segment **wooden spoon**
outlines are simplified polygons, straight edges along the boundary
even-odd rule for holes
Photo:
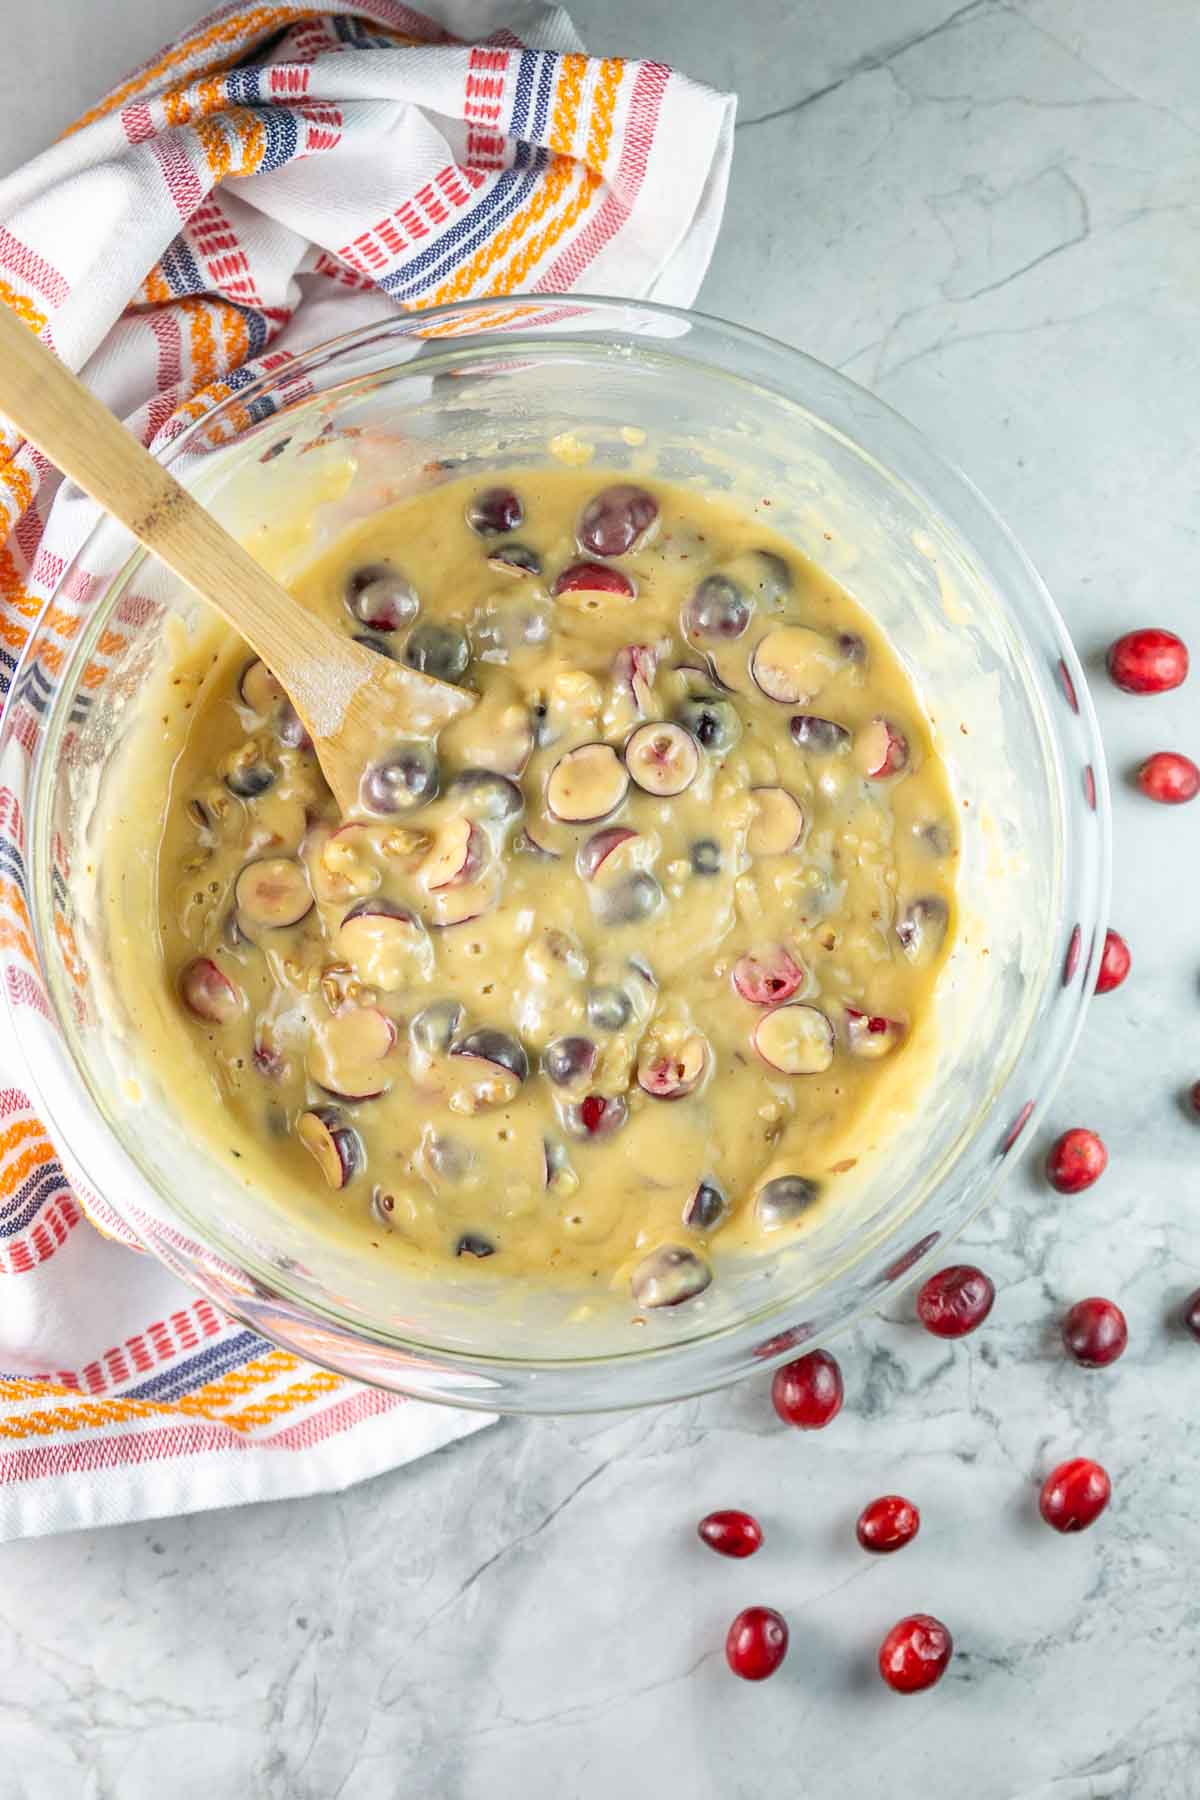
[[[344,814],[359,806],[359,783],[364,768],[400,738],[428,738],[476,704],[477,696],[391,661],[355,642],[301,607],[137,441],[74,374],[49,351],[4,303],[0,303],[0,409],[18,430],[232,625],[280,681],[311,737],[324,776]]]

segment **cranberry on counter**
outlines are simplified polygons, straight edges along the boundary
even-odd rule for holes
[[[876,1498],[864,1508],[856,1523],[856,1534],[861,1548],[875,1554],[889,1554],[910,1543],[917,1534],[920,1524],[920,1514],[916,1506],[902,1496],[891,1494]]]
[[[1186,679],[1189,667],[1189,657],[1186,645],[1175,633],[1159,628],[1146,628],[1127,633],[1112,644],[1107,655],[1108,672],[1116,685],[1126,692],[1141,695],[1157,694],[1179,687]]]
[[[1054,1529],[1064,1534],[1082,1531],[1094,1523],[1106,1507],[1111,1495],[1111,1482],[1105,1470],[1091,1459],[1080,1457],[1066,1461],[1055,1468],[1047,1478],[1040,1492],[1039,1509],[1043,1520]]]
[[[1096,1133],[1083,1128],[1074,1128],[1061,1135],[1050,1149],[1045,1170],[1052,1185],[1059,1193],[1074,1194],[1089,1188],[1104,1173],[1108,1159],[1106,1147]]]
[[[1121,985],[1128,976],[1131,964],[1131,954],[1125,940],[1116,932],[1109,928],[1106,933],[1095,990],[1097,994],[1104,994],[1112,991]]]
[[[942,1338],[956,1338],[969,1334],[980,1327],[991,1312],[995,1299],[995,1285],[982,1271],[972,1265],[952,1265],[932,1275],[919,1290],[916,1303],[918,1316],[925,1329]]]
[[[726,1640],[726,1658],[731,1671],[744,1680],[759,1681],[772,1675],[784,1659],[788,1646],[788,1627],[783,1617],[776,1610],[763,1606],[751,1606],[739,1613],[730,1625]]]
[[[776,1370],[772,1384],[772,1400],[778,1416],[786,1423],[803,1430],[824,1429],[837,1415],[843,1406],[844,1386],[840,1367],[835,1358],[823,1350],[814,1350]]]
[[[1070,1308],[1063,1320],[1062,1335],[1065,1347],[1077,1363],[1087,1368],[1099,1368],[1107,1366],[1119,1358],[1125,1350],[1128,1340],[1127,1322],[1121,1309],[1112,1301],[1097,1297],[1091,1297],[1078,1302]]]
[[[1161,751],[1149,757],[1139,768],[1136,779],[1139,789],[1147,797],[1161,804],[1178,805],[1191,801],[1200,790],[1200,768],[1189,758],[1177,752]]]
[[[878,1660],[881,1677],[895,1692],[905,1694],[920,1692],[934,1685],[944,1674],[953,1653],[953,1640],[947,1627],[932,1615],[914,1614],[901,1619],[888,1633],[880,1648]]]
[[[763,1534],[758,1521],[749,1513],[735,1509],[713,1511],[700,1521],[697,1530],[702,1541],[719,1554],[733,1558],[742,1559],[755,1553],[762,1546]]]
[[[1200,1341],[1200,1289],[1196,1289],[1189,1297],[1185,1303],[1182,1313],[1182,1321],[1192,1337]]]

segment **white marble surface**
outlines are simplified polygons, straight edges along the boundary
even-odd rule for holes
[[[1001,1290],[992,1322],[965,1345],[946,1349],[914,1327],[903,1304],[839,1344],[850,1395],[845,1415],[820,1438],[778,1427],[763,1382],[652,1414],[570,1423],[507,1423],[421,1465],[342,1495],[0,1549],[0,1800],[341,1800],[674,1797],[972,1795],[974,1800],[1180,1800],[1200,1793],[1200,1608],[1192,1575],[1200,1537],[1199,1351],[1168,1320],[1200,1276],[1199,1135],[1177,1098],[1200,1068],[1194,895],[1200,811],[1172,814],[1137,801],[1120,776],[1151,748],[1198,749],[1194,692],[1139,703],[1098,679],[1098,698],[1117,784],[1114,920],[1132,940],[1136,971],[1125,989],[1097,1003],[1052,1118],[1105,1129],[1112,1169],[1090,1195],[1059,1200],[1030,1172],[1044,1139],[967,1241]],[[1041,567],[1092,667],[1115,631],[1145,621],[1195,630],[1200,406],[1200,18],[1193,0],[856,0],[747,0],[575,0],[572,10],[593,46],[653,53],[741,91],[743,117],[726,229],[702,302],[843,366],[925,427],[998,504]],[[0,83],[0,167],[30,153],[111,78],[192,15],[194,0],[43,0],[8,23]],[[885,1627],[908,1609],[932,1610],[952,1624],[960,1654],[935,1694],[904,1702],[883,1691],[870,1660]],[[1100,1456],[1115,1478],[1111,1512],[1082,1539],[1057,1539],[1035,1519],[1035,1482],[1054,1459],[1081,1451]],[[790,1615],[794,1646],[781,1674],[761,1689],[734,1682],[721,1663],[724,1624],[740,1604],[763,1600]],[[1105,1374],[1065,1367],[1053,1326],[1069,1301],[1095,1291],[1119,1298],[1132,1323],[1130,1352]],[[852,1520],[867,1497],[907,1492],[924,1508],[922,1537],[897,1559],[869,1562],[853,1545]],[[761,1514],[769,1545],[751,1564],[718,1562],[691,1535],[701,1511],[736,1502]]]

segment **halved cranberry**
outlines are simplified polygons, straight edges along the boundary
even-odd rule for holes
[[[208,957],[199,957],[192,960],[183,970],[180,977],[180,993],[185,1005],[193,1015],[207,1022],[222,1025],[229,1023],[241,1013],[244,1003],[243,991]]]
[[[972,1265],[953,1265],[939,1271],[930,1277],[919,1291],[916,1304],[918,1316],[924,1327],[933,1334],[943,1338],[959,1338],[979,1328],[991,1312],[995,1299],[995,1285],[982,1271]]]
[[[762,1546],[763,1536],[761,1527],[753,1516],[743,1511],[731,1509],[716,1511],[705,1516],[699,1523],[697,1530],[702,1541],[715,1551],[725,1556],[741,1559],[753,1554]]]
[[[1088,1528],[1106,1508],[1111,1495],[1111,1483],[1106,1471],[1091,1459],[1079,1457],[1066,1461],[1054,1469],[1043,1484],[1039,1500],[1039,1510],[1044,1521],[1060,1533],[1074,1533]]]
[[[912,1541],[919,1529],[920,1515],[915,1505],[900,1495],[885,1495],[874,1500],[864,1508],[857,1521],[856,1530],[858,1541],[863,1549],[876,1554],[892,1553]]]
[[[1106,933],[1095,990],[1099,994],[1108,993],[1121,985],[1128,975],[1131,964],[1131,955],[1125,940],[1110,928]]]
[[[589,1039],[580,1035],[570,1035],[554,1040],[542,1052],[542,1068],[551,1081],[558,1085],[568,1085],[590,1073],[598,1056],[596,1045]]]
[[[620,1127],[626,1119],[628,1110],[626,1101],[620,1096],[609,1098],[594,1093],[585,1097],[572,1112],[572,1118],[577,1120],[583,1134],[590,1137],[606,1135]]]
[[[740,996],[757,1006],[771,1006],[787,1000],[804,984],[805,971],[783,947],[772,946],[757,952],[748,952],[737,960],[732,971],[732,981]]]
[[[682,613],[683,630],[687,636],[703,639],[735,639],[748,629],[752,615],[753,603],[745,592],[732,578],[718,572],[707,576],[684,606]]]
[[[1192,801],[1200,790],[1200,768],[1189,758],[1177,752],[1161,751],[1149,757],[1137,771],[1137,784],[1142,793],[1158,803],[1176,805]]]
[[[751,1606],[739,1613],[730,1625],[725,1646],[728,1665],[734,1674],[745,1680],[760,1681],[774,1673],[785,1657],[788,1646],[788,1627],[783,1617],[776,1610],[763,1606]]]
[[[843,1406],[844,1386],[840,1367],[834,1356],[818,1348],[779,1368],[774,1375],[772,1385],[772,1401],[778,1415],[784,1422],[805,1430],[824,1429],[837,1415]]]
[[[1107,662],[1108,671],[1115,684],[1127,693],[1142,695],[1156,694],[1179,687],[1188,675],[1189,659],[1187,647],[1176,634],[1160,628],[1145,628],[1128,633],[1115,641],[1108,651]]]
[[[573,564],[559,574],[554,583],[552,591],[556,596],[576,591],[613,593],[631,599],[635,592],[634,583],[621,570],[590,561]]]
[[[1127,1346],[1128,1336],[1127,1322],[1122,1311],[1114,1302],[1098,1297],[1091,1297],[1078,1302],[1070,1308],[1063,1320],[1062,1334],[1065,1347],[1076,1362],[1087,1368],[1105,1367],[1119,1358]]]
[[[419,609],[418,597],[412,585],[402,573],[385,563],[365,565],[354,571],[347,582],[345,590],[345,604],[354,618],[374,632],[390,633],[402,629],[411,623]]]
[[[953,1654],[953,1642],[950,1632],[942,1622],[929,1614],[914,1614],[902,1619],[889,1631],[880,1648],[878,1660],[881,1677],[892,1690],[904,1694],[920,1692],[934,1685],[943,1675]]]
[[[631,484],[617,484],[602,491],[585,508],[578,527],[578,539],[582,548],[594,555],[608,558],[620,556],[632,550],[657,519],[658,503],[648,491]]]
[[[1083,1128],[1073,1128],[1058,1138],[1048,1154],[1046,1172],[1052,1186],[1060,1193],[1073,1194],[1086,1190],[1104,1173],[1108,1159],[1106,1147],[1098,1134]]]
[[[473,496],[467,507],[466,516],[468,527],[480,536],[502,536],[519,529],[524,519],[524,509],[520,497],[511,489],[495,485]]]
[[[869,778],[877,780],[885,779],[907,768],[910,760],[910,752],[907,738],[896,724],[879,716],[857,734],[856,746],[861,766]]]

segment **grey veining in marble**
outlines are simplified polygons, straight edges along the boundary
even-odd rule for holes
[[[1175,814],[1140,803],[1123,779],[1132,763],[1159,746],[1200,752],[1194,687],[1153,702],[1119,697],[1100,677],[1096,689],[1117,788],[1114,917],[1135,951],[1131,982],[1096,1004],[1052,1121],[1100,1125],[1111,1148],[1111,1171],[1090,1194],[1061,1200],[1035,1176],[1044,1137],[966,1242],[1000,1288],[992,1322],[973,1340],[948,1348],[916,1329],[903,1302],[839,1345],[850,1398],[827,1434],[807,1437],[776,1425],[763,1382],[654,1413],[581,1422],[507,1423],[414,1467],[340,1496],[6,1547],[0,1557],[0,1800],[392,1800],[608,1800],[612,1794],[750,1800],[763,1796],[973,1795],[974,1800],[1183,1800],[1200,1795],[1200,1431],[1195,1422],[1200,1350],[1167,1321],[1200,1276],[1200,1132],[1178,1101],[1200,1069],[1199,809]],[[1007,517],[1043,572],[1093,670],[1115,632],[1148,621],[1196,632],[1200,503],[1200,16],[1193,0],[811,0],[573,2],[589,45],[658,55],[743,95],[727,225],[701,304],[791,340],[878,390],[957,459]],[[123,66],[192,16],[193,0],[50,0],[9,27],[44,74],[0,68],[0,165],[29,153]],[[959,1645],[949,1676],[931,1696],[900,1701],[879,1685],[872,1652],[892,1620],[916,1608],[945,1617]],[[1059,1540],[1036,1520],[1036,1483],[1054,1459],[1082,1451],[1100,1456],[1115,1480],[1111,1512],[1085,1537]],[[760,1689],[733,1682],[721,1661],[727,1619],[751,1600],[777,1604],[792,1620],[792,1652],[779,1675]],[[1065,1305],[1090,1292],[1118,1297],[1131,1319],[1128,1355],[1103,1374],[1066,1367],[1054,1331]],[[899,1557],[869,1561],[853,1543],[853,1519],[868,1497],[907,1492],[924,1510],[921,1537]],[[693,1539],[697,1515],[725,1503],[750,1505],[764,1520],[768,1545],[750,1564],[723,1564]],[[39,84],[69,40],[62,81],[43,119]]]

